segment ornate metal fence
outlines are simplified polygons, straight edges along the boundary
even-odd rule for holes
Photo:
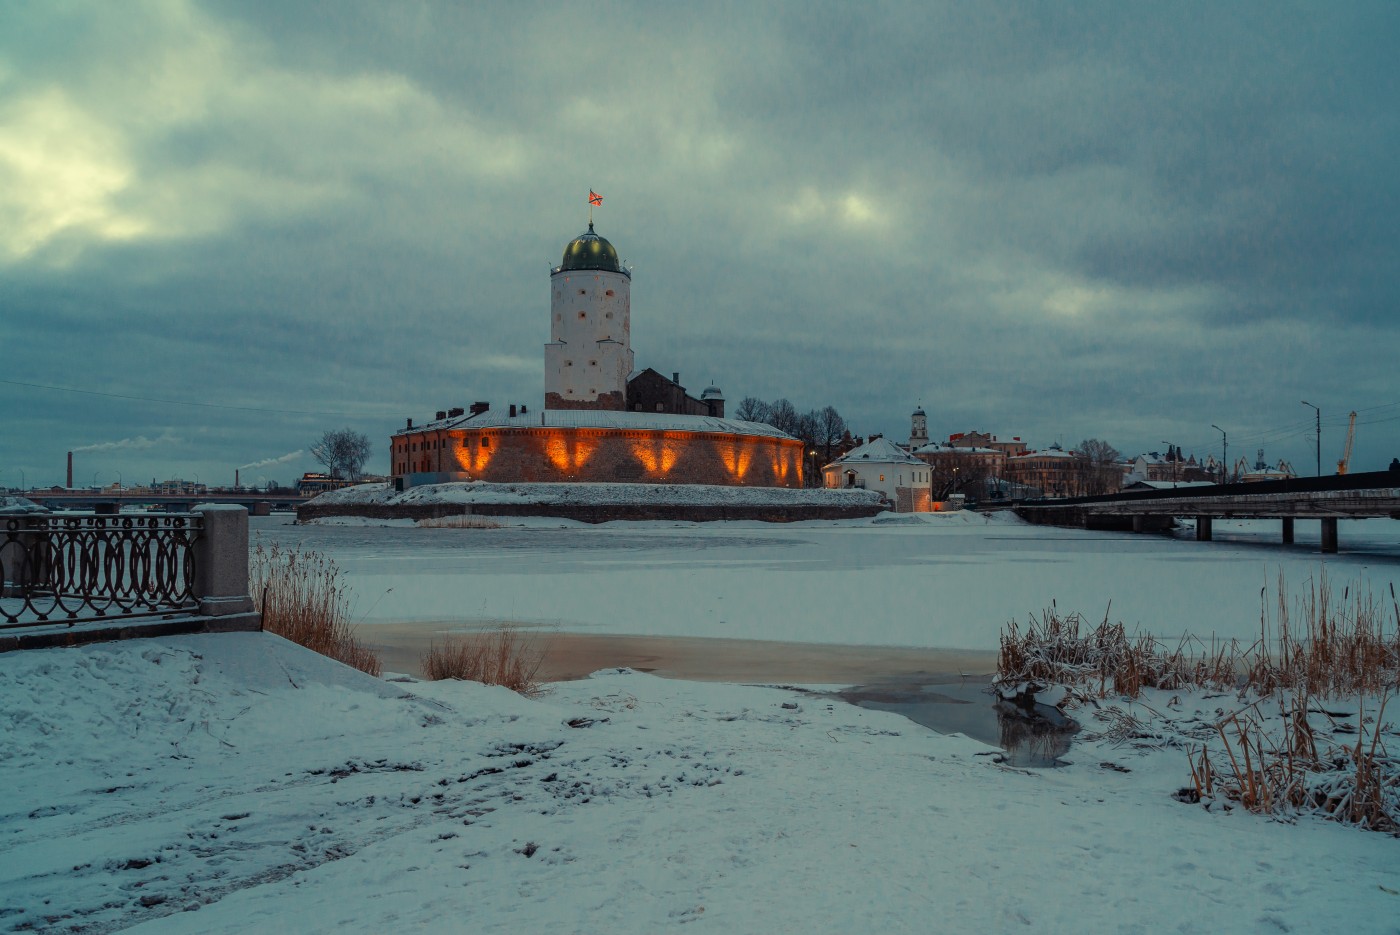
[[[70,625],[90,619],[108,619],[194,609],[195,545],[202,531],[202,519],[199,515],[155,514],[139,515],[27,514],[0,518],[4,528],[0,543],[0,629],[56,621]]]

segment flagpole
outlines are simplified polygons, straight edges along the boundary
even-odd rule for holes
[[[591,194],[592,196],[592,190],[590,186],[590,193],[588,213],[588,220],[589,228],[591,229],[593,225],[592,214],[593,204]]]

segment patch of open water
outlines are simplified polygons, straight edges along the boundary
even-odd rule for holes
[[[1078,725],[1054,708],[1037,704],[1032,712],[998,699],[988,692],[989,680],[984,678],[954,677],[930,674],[926,677],[908,676],[854,687],[835,693],[835,697],[864,708],[893,712],[940,733],[960,733],[1003,749],[999,762],[1016,767],[1046,768],[1064,765],[1060,759],[1067,754]]]

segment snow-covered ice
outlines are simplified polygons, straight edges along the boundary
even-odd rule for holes
[[[255,535],[318,549],[336,559],[358,597],[356,616],[366,623],[408,621],[463,623],[510,621],[568,631],[995,650],[1002,625],[1050,606],[1098,620],[1105,614],[1169,640],[1186,633],[1252,640],[1257,636],[1262,588],[1272,595],[1281,573],[1290,590],[1325,571],[1336,587],[1364,585],[1379,595],[1400,579],[1400,522],[1384,518],[1340,523],[1341,555],[1317,554],[1317,524],[1299,521],[1296,546],[1278,545],[1278,522],[1216,522],[1216,542],[1196,543],[1187,527],[1178,538],[1030,526],[1011,515],[960,512],[797,524],[626,522],[596,526],[537,519],[492,530],[381,528],[335,525],[292,526],[285,518],[253,518]]]

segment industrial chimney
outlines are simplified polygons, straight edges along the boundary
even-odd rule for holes
[[[73,487],[73,452],[69,451],[67,454],[67,478],[66,487],[71,490]]]

